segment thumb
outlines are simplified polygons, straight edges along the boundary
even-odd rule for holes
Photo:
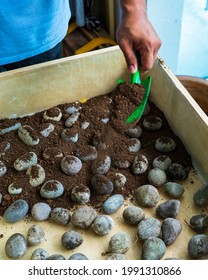
[[[136,56],[131,46],[127,45],[122,45],[124,46],[121,46],[122,51],[124,55],[128,68],[130,73],[132,74],[136,72],[138,68],[138,65]]]

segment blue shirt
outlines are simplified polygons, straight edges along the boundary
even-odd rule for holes
[[[60,42],[65,36],[68,28],[68,24],[71,14],[69,4],[69,0],[23,0],[19,1],[15,0],[1,0],[0,5],[0,65],[2,65],[14,62],[19,61],[46,51],[52,48]]]

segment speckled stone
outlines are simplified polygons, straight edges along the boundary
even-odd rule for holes
[[[166,246],[164,242],[159,238],[155,237],[151,237],[146,240],[145,241],[142,248],[141,258],[144,260],[158,260],[162,259],[166,252]]]
[[[158,191],[154,186],[150,185],[143,185],[139,187],[135,190],[135,196],[136,202],[140,205],[144,207],[152,207],[156,205],[160,199],[160,196]]]
[[[163,126],[163,122],[161,118],[157,116],[149,115],[145,117],[143,121],[143,126],[146,130],[151,131],[155,131],[159,130]]]
[[[46,182],[42,185],[42,186],[40,190],[40,195],[44,198],[50,199],[54,199],[60,197],[64,192],[64,186],[59,181],[55,180],[50,180]]]
[[[124,197],[120,194],[117,194],[113,195],[106,200],[105,201],[102,206],[102,209],[105,214],[111,214],[117,211],[124,203]]]
[[[104,175],[100,174],[95,174],[91,179],[91,183],[94,190],[97,194],[104,195],[110,194],[113,191],[114,187],[113,183],[109,178]]]
[[[65,126],[69,128],[73,126],[77,121],[79,119],[80,113],[78,112],[76,112],[72,114],[66,119],[65,124]]]
[[[115,173],[115,175],[113,181],[114,188],[119,191],[122,191],[123,190],[126,183],[126,179],[127,180],[125,175],[121,173]]]
[[[66,232],[62,235],[61,239],[61,243],[63,247],[69,250],[75,249],[76,248],[82,244],[83,242],[83,238],[81,234],[73,230],[70,230]]]
[[[134,174],[142,174],[146,172],[148,168],[148,160],[146,156],[144,155],[139,155],[135,157],[132,165],[132,170]]]
[[[97,213],[92,207],[88,206],[83,206],[78,208],[72,213],[71,222],[74,226],[81,228],[89,228],[93,222],[95,218],[97,215]]]
[[[49,120],[56,121],[60,121],[62,117],[62,114],[61,109],[60,109],[57,107],[54,108],[46,110],[43,114],[43,118],[48,121]],[[53,112],[51,115],[51,111]]]
[[[168,182],[164,184],[165,189],[168,195],[173,198],[178,198],[182,197],[183,193],[184,195],[185,189],[181,184],[174,182]]]
[[[118,253],[113,253],[109,255],[107,259],[108,260],[127,260],[127,259],[124,254]]]
[[[112,229],[114,225],[114,221],[113,220],[110,216],[106,215],[98,215],[94,220],[93,225],[92,223],[92,227],[94,231],[94,232],[101,236],[107,235]]]
[[[18,130],[18,135],[21,141],[28,146],[34,146],[38,145],[38,144],[40,140],[38,136],[38,134],[33,128],[28,125],[25,125],[21,126]]]
[[[174,243],[182,231],[182,225],[180,221],[176,219],[172,218],[167,218],[163,220],[161,227],[162,234],[162,238],[167,247],[168,246]]]
[[[7,171],[7,168],[5,164],[0,160],[0,177],[4,176]]]
[[[81,253],[75,253],[71,255],[68,259],[69,260],[89,260],[87,256]]]
[[[28,229],[27,238],[27,240],[28,244],[32,246],[36,245],[40,243],[44,240],[45,234],[44,230],[43,229],[40,225],[36,224],[32,226]]]
[[[85,130],[86,129],[89,127],[90,123],[86,121],[83,121],[81,124],[81,129]]]
[[[157,157],[153,160],[153,168],[159,168],[163,170],[164,171],[166,171],[169,167],[172,162],[172,160],[170,159],[171,158],[165,155],[161,155]]]
[[[140,240],[145,240],[149,238],[150,237],[159,237],[161,230],[161,222],[157,219],[153,217],[148,218],[144,219],[138,224],[137,229],[137,235]]]
[[[50,136],[49,135],[53,132],[55,128],[54,124],[50,123],[45,123],[39,128],[41,129],[40,132],[41,135],[46,138]]]
[[[10,142],[6,141],[2,141],[0,144],[0,157],[6,154],[6,153],[11,147],[11,146]]]
[[[79,137],[78,130],[73,128],[72,126],[72,128],[68,128],[64,129],[63,130],[61,134],[61,136],[62,140],[66,142],[68,141],[72,143],[76,143],[78,141]]]
[[[66,156],[61,160],[61,167],[64,172],[65,173],[72,176],[78,174],[82,167],[82,163],[80,159],[78,157],[70,155]]]
[[[202,259],[202,258],[207,256],[208,254],[208,235],[206,234],[199,234],[192,236],[188,243],[188,252],[189,256],[193,259]]]
[[[85,145],[84,147],[80,147],[76,152],[76,156],[80,158],[83,161],[91,161],[97,159],[97,155],[98,155],[97,151],[95,147],[91,145]]]
[[[182,165],[178,163],[171,163],[171,164],[166,172],[167,175],[169,179],[182,180],[186,179],[188,176],[188,172],[183,165]]]
[[[149,184],[153,185],[155,187],[159,187],[163,185],[167,182],[167,176],[165,172],[165,171],[162,170],[158,168],[154,168],[150,170],[148,174],[148,180]]]
[[[69,210],[65,208],[59,207],[55,207],[57,208],[53,208],[50,214],[51,220],[56,223],[62,225],[66,225],[70,222],[71,218],[71,214]]]
[[[137,152],[139,151],[141,147],[141,143],[139,139],[136,138],[132,138],[128,140],[126,144],[128,148],[129,152]]]
[[[66,260],[66,259],[63,255],[56,253],[57,254],[53,254],[46,258],[48,259],[45,260]]]
[[[16,233],[12,235],[7,239],[5,246],[5,252],[8,258],[13,259],[18,259],[22,257],[26,254],[27,247],[27,243],[25,238],[22,234],[18,233]]]
[[[0,130],[0,135],[3,135],[12,131],[14,131],[20,128],[21,127],[21,123],[20,122],[16,122],[16,123],[9,126],[10,127],[2,128]]]
[[[127,232],[121,231],[116,233],[110,238],[109,245],[109,249],[108,251],[112,253],[119,253],[123,254],[129,250],[132,244],[132,241],[130,236]]]
[[[21,186],[17,185],[14,183],[13,183],[9,185],[8,188],[8,193],[12,195],[16,195],[21,194],[23,189],[22,188]]]
[[[26,174],[29,175],[29,184],[33,187],[37,187],[41,185],[45,180],[46,176],[45,171],[42,166],[38,164],[33,164],[35,165],[30,166],[27,170]]]
[[[164,202],[157,206],[156,210],[156,214],[161,218],[165,219],[166,218],[176,218],[179,212],[180,206],[180,201],[175,199],[171,199]]]
[[[127,206],[129,207],[125,208],[122,215],[123,215],[123,218],[125,222],[132,225],[136,225],[142,220],[145,218],[145,214],[142,208],[135,206]]]
[[[29,209],[29,205],[28,204],[25,200],[21,199],[19,199],[15,201],[5,210],[3,217],[6,221],[10,223],[14,223],[23,219],[27,214]]]
[[[45,249],[41,248],[37,248],[37,250],[36,248],[32,254],[30,259],[33,260],[46,260],[49,256],[49,254]]]
[[[77,113],[77,112],[81,111],[82,107],[81,105],[80,107],[80,104],[78,102],[73,105],[72,104],[68,105],[64,108],[64,111],[65,113],[70,115],[71,114]]]
[[[51,212],[51,208],[48,204],[43,202],[39,202],[39,203],[34,204],[31,210],[31,214],[33,219],[36,221],[40,221],[47,220],[49,217]]]
[[[139,138],[142,134],[142,128],[139,126],[135,126],[137,127],[127,129],[125,133],[130,137],[135,138]]]
[[[190,225],[193,230],[199,233],[201,233],[205,231],[207,228],[208,230],[208,214],[197,214],[199,215],[195,215],[191,217],[190,221]]]
[[[111,166],[111,159],[108,155],[104,155],[102,154],[93,162],[92,166],[92,170],[93,174],[103,174],[107,173]]]
[[[82,204],[86,204],[90,199],[90,193],[91,195],[90,189],[86,186],[80,183],[80,184],[73,187],[71,191],[71,200],[75,202],[75,203]]]
[[[38,161],[36,153],[32,152],[28,152],[24,154],[15,160],[13,166],[14,164],[14,167],[17,171],[21,171],[26,170],[31,166],[38,163],[36,162]]]
[[[155,144],[155,149],[160,152],[163,153],[169,152],[173,151],[176,147],[176,143],[175,142],[172,138],[164,136],[162,137],[160,137],[156,139]]]
[[[205,206],[207,206],[208,204],[208,185],[203,185],[205,186],[201,186],[194,194],[193,199],[195,204],[200,207]]]

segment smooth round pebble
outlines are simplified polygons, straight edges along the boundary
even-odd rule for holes
[[[71,218],[71,215],[69,210],[65,208],[59,207],[55,207],[57,208],[53,208],[50,214],[51,220],[56,223],[62,225],[66,225],[70,222]]]
[[[113,219],[110,216],[106,215],[98,215],[94,220],[92,226],[94,232],[101,236],[107,235],[112,229],[114,225]]]
[[[205,231],[207,228],[208,230],[208,214],[197,214],[199,215],[195,215],[191,217],[190,221],[190,225],[192,229],[199,233],[201,233]]]
[[[161,226],[162,238],[167,247],[168,246],[174,243],[179,235],[182,231],[182,225],[180,221],[176,219],[172,218],[167,218],[165,219],[164,219]]]
[[[137,235],[140,240],[145,240],[151,237],[157,237],[160,235],[161,229],[161,223],[158,219],[151,217],[149,218],[144,219],[138,224],[137,229]]]
[[[90,189],[86,186],[80,183],[79,185],[73,187],[71,191],[71,200],[76,203],[81,204],[86,204],[90,199]]]
[[[122,169],[126,169],[129,168],[129,167],[131,164],[129,160],[127,159],[121,158],[123,159],[119,158],[121,159],[114,159],[113,163],[115,167]]]
[[[23,219],[27,214],[29,209],[29,206],[27,202],[23,199],[19,199],[15,201],[4,211],[3,217],[6,221],[10,223],[14,223],[19,221]]]
[[[159,187],[165,184],[167,180],[167,176],[165,172],[165,171],[162,170],[158,168],[154,168],[150,170],[148,174],[148,182],[155,187]]]
[[[78,174],[82,167],[82,163],[80,159],[79,158],[75,156],[69,155],[70,156],[65,156],[61,161],[61,167],[64,172],[65,173],[72,176]]]
[[[76,103],[72,105],[73,104],[67,105],[64,109],[64,111],[65,113],[70,115],[71,114],[77,113],[77,112],[81,111],[82,108],[78,102]]]
[[[48,257],[47,256],[47,260],[66,260],[64,256],[60,254],[53,254]]]
[[[157,157],[153,160],[153,168],[158,168],[164,170],[162,171],[166,171],[169,167],[172,162],[172,161],[168,156],[164,155],[161,155]]]
[[[54,108],[52,108],[47,110],[43,113],[43,117],[45,120],[60,121],[62,117],[62,113],[60,108],[56,107]]]
[[[45,180],[46,176],[45,171],[42,166],[38,164],[33,164],[35,165],[30,166],[27,170],[26,174],[29,175],[29,184],[33,187],[37,187],[42,184]]]
[[[64,187],[59,181],[55,180],[50,180],[46,182],[45,182],[42,186],[40,190],[40,195],[44,198],[50,199],[54,199],[60,197],[64,192]]]
[[[75,249],[76,247],[80,246],[83,242],[83,238],[81,234],[73,230],[70,230],[66,232],[62,235],[61,239],[61,243],[63,247],[69,250]]]
[[[83,161],[91,161],[97,159],[98,154],[96,148],[94,146],[88,145],[84,145],[86,146],[81,146],[76,152],[76,156],[80,158]]]
[[[113,195],[106,200],[102,205],[102,209],[105,214],[111,214],[117,211],[124,203],[124,197],[120,194],[116,194],[114,195]]]
[[[107,173],[111,166],[111,158],[107,155],[101,155],[103,154],[99,155],[95,161],[93,162],[92,166],[92,170],[93,174],[103,174]]]
[[[137,203],[144,207],[151,207],[155,206],[158,202],[160,198],[159,192],[158,191],[154,186],[150,185],[143,185],[139,187],[135,190],[135,198]]]
[[[178,163],[171,163],[171,164],[166,172],[166,173],[168,177],[168,178],[178,180],[183,180],[187,178],[188,174],[187,169],[186,171],[185,167]]]
[[[37,250],[36,248],[32,254],[30,259],[33,260],[46,260],[49,256],[49,254],[45,249],[41,248],[37,248]]]
[[[168,195],[173,198],[178,198],[182,197],[183,193],[184,195],[185,189],[182,185],[175,182],[168,182],[164,184],[164,187]]]
[[[79,119],[80,113],[78,112],[76,112],[72,114],[66,119],[65,124],[65,126],[69,128],[73,126],[77,121]]]
[[[139,155],[135,157],[132,165],[132,170],[134,174],[142,174],[146,172],[148,168],[148,160],[146,156],[144,155]]]
[[[166,153],[167,151],[167,153],[172,151],[176,148],[176,144],[174,140],[173,139],[169,137],[163,136],[164,137],[160,137],[156,139],[155,144],[155,149],[160,152],[162,153]]]
[[[13,259],[18,259],[22,257],[26,254],[27,247],[27,243],[25,238],[22,234],[18,233],[16,233],[12,235],[7,239],[5,246],[5,252],[8,258]]]
[[[5,128],[0,128],[0,135],[3,135],[12,131],[14,131],[20,128],[21,127],[21,123],[19,122],[17,122]]]
[[[176,217],[178,214],[180,206],[180,201],[175,199],[171,199],[164,202],[157,206],[156,210],[156,214],[161,218],[165,219],[166,218],[176,218]]]
[[[76,128],[72,127],[73,128],[69,128],[63,129],[63,130],[61,134],[61,137],[63,141],[67,142],[76,143],[78,141],[79,137],[78,130]]]
[[[6,154],[6,153],[11,147],[11,146],[10,142],[6,141],[2,141],[0,144],[0,157]]]
[[[37,203],[32,206],[31,213],[32,216],[35,221],[40,221],[47,220],[49,217],[51,212],[51,208],[47,203],[41,202],[39,202]]]
[[[133,138],[139,138],[141,136],[142,132],[142,128],[139,126],[135,126],[137,127],[127,129],[125,133],[130,137]]]
[[[38,163],[36,162],[38,161],[36,153],[32,152],[27,152],[29,153],[26,153],[21,156],[15,160],[13,165],[16,170],[18,171],[22,171],[26,170],[31,166]]]
[[[22,188],[22,187],[17,185],[14,183],[13,183],[9,185],[8,188],[8,193],[12,195],[16,195],[21,194],[23,189]]]
[[[128,140],[126,144],[128,148],[128,151],[131,152],[137,152],[139,151],[141,147],[141,143],[139,139],[135,138],[132,138]]]
[[[136,225],[142,220],[145,218],[145,214],[143,210],[139,207],[135,206],[127,206],[129,207],[125,208],[122,215],[123,215],[123,218],[125,222],[132,225]]]
[[[27,240],[28,244],[32,246],[36,245],[40,243],[44,240],[45,234],[44,230],[43,229],[40,225],[37,224],[32,226],[28,229],[27,238]]]
[[[195,204],[200,207],[205,206],[207,206],[208,204],[208,185],[207,185],[200,187],[194,194],[193,199]]]
[[[207,256],[208,254],[208,235],[204,234],[198,234],[191,237],[191,238],[188,243],[188,253],[191,258],[196,259],[200,259]]]
[[[5,164],[0,160],[0,177],[5,176],[3,175],[7,172],[7,168]]]
[[[44,137],[46,138],[49,137],[50,134],[54,131],[55,127],[52,123],[44,123],[40,128],[40,134]]]
[[[121,231],[116,233],[110,238],[109,245],[109,249],[108,251],[112,253],[119,253],[123,254],[129,250],[132,244],[132,241],[130,236],[127,232]]]
[[[89,260],[86,255],[85,255],[81,253],[75,253],[71,255],[68,259],[69,260]]]
[[[141,258],[144,260],[158,260],[162,259],[166,252],[166,246],[164,242],[159,238],[155,237],[151,237],[146,240],[145,241],[142,248]]]
[[[19,127],[18,131],[18,135],[21,141],[27,145],[28,146],[35,146],[39,143],[40,139],[39,140],[38,134],[33,128],[28,125],[24,125],[20,127]]]
[[[81,129],[85,129],[84,130],[88,128],[90,124],[89,122],[85,121],[84,120],[81,124]]]
[[[124,254],[118,253],[113,253],[109,255],[107,259],[108,260],[127,260]]]
[[[88,206],[83,206],[78,208],[72,213],[71,222],[74,226],[81,228],[89,228],[93,222],[95,218],[97,215],[97,213],[92,207]]]
[[[143,126],[146,130],[151,131],[156,131],[160,129],[163,125],[163,122],[161,118],[157,116],[149,115],[145,117],[143,121]]]
[[[95,174],[91,179],[91,184],[94,190],[97,194],[104,195],[110,194],[113,191],[114,187],[113,183],[109,178],[104,175],[100,174]]]
[[[117,190],[121,190],[119,191],[123,190],[124,187],[127,179],[126,180],[126,176],[121,173],[115,173],[114,179],[113,182],[114,188]]]

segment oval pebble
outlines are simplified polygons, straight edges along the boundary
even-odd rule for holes
[[[2,141],[0,144],[0,157],[6,154],[7,151],[11,148],[11,144],[7,141]]]
[[[208,235],[204,234],[198,234],[191,237],[191,238],[188,243],[188,253],[191,258],[196,259],[200,259],[207,256],[208,254]]]
[[[79,137],[78,131],[77,129],[72,127],[73,128],[67,128],[62,131],[61,136],[62,140],[66,142],[76,143],[78,141]]]
[[[188,173],[184,166],[180,165],[182,164],[176,163],[171,163],[171,164],[166,172],[166,173],[168,177],[168,178],[178,180],[183,180],[187,178],[188,177]]]
[[[28,229],[27,236],[27,240],[28,244],[32,246],[36,245],[40,243],[44,240],[45,234],[44,230],[43,229],[40,225],[37,224],[32,226]]]
[[[112,229],[114,224],[113,220],[110,216],[106,215],[98,215],[94,220],[92,226],[94,232],[101,236],[107,235]]]
[[[57,208],[53,208],[50,214],[51,220],[56,223],[62,225],[66,225],[70,222],[71,218],[71,215],[69,210],[65,208],[61,207],[55,207]]]
[[[32,206],[31,213],[32,218],[36,221],[40,221],[47,220],[49,217],[51,212],[51,208],[47,203],[41,202],[39,202],[37,203]]]
[[[74,226],[81,228],[89,228],[93,222],[95,218],[97,215],[97,213],[92,207],[88,206],[83,206],[77,209],[72,213],[71,222]]]
[[[166,252],[166,246],[164,242],[159,238],[155,237],[151,237],[146,240],[145,241],[142,248],[141,258],[144,260],[158,260],[162,259]]]
[[[165,171],[162,170],[158,168],[154,168],[150,170],[148,174],[148,182],[155,187],[159,187],[163,185],[167,182],[167,176],[165,172]]]
[[[166,218],[176,218],[176,217],[178,214],[180,206],[180,201],[175,199],[170,199],[172,200],[168,200],[162,203],[158,206],[157,206],[156,210],[156,214],[161,218],[165,219]]]
[[[208,185],[203,185],[205,186],[201,186],[194,194],[193,199],[195,204],[200,207],[205,206],[207,206],[208,204]]]
[[[90,145],[85,145],[81,147],[76,151],[76,156],[80,158],[83,161],[89,161],[97,159],[97,151],[95,147]]]
[[[60,254],[56,253],[57,254],[53,254],[48,257],[47,260],[66,260],[64,256]]]
[[[72,176],[78,174],[82,167],[82,163],[80,159],[78,157],[70,155],[66,156],[61,160],[61,167],[64,172],[65,173]]]
[[[80,204],[84,204],[88,202],[90,199],[90,189],[86,186],[80,183],[79,185],[73,187],[71,191],[71,200],[76,203]]]
[[[135,126],[137,127],[127,129],[125,133],[130,137],[133,138],[139,138],[141,136],[142,132],[142,128],[139,126]]]
[[[0,177],[4,176],[7,171],[7,168],[5,164],[0,160]]]
[[[135,138],[132,138],[128,140],[126,144],[128,148],[128,151],[131,152],[137,152],[139,151],[141,147],[141,143],[139,139]]]
[[[18,233],[16,233],[12,235],[7,239],[5,246],[5,252],[8,258],[13,259],[18,259],[22,257],[26,254],[27,247],[27,243],[25,238],[22,234]]]
[[[129,207],[125,208],[122,215],[123,215],[123,218],[125,222],[132,225],[136,225],[140,223],[139,222],[145,218],[145,214],[143,210],[139,207],[135,206],[127,206]]]
[[[21,156],[15,160],[13,166],[14,164],[14,168],[18,171],[21,171],[26,170],[31,166],[38,163],[36,162],[38,161],[36,153],[32,152],[27,152],[29,153],[26,153]]]
[[[13,123],[10,125],[6,127],[0,127],[0,135],[3,135],[12,131],[14,131],[20,128],[21,127],[21,123],[20,122],[16,122],[14,119],[14,123]]]
[[[97,194],[104,195],[110,194],[113,191],[114,187],[113,183],[109,178],[104,175],[100,174],[95,174],[91,179],[91,184],[94,190]]]
[[[148,168],[148,160],[146,156],[144,155],[139,155],[135,157],[132,165],[132,170],[134,174],[142,174],[146,172]]]
[[[118,253],[113,253],[109,255],[107,259],[108,260],[127,260],[127,259],[124,254]]]
[[[44,198],[50,199],[54,199],[60,197],[64,192],[64,187],[59,181],[55,180],[50,180],[46,182],[45,182],[42,186],[40,190],[40,195]]]
[[[124,197],[120,194],[117,194],[113,195],[106,200],[105,201],[102,205],[102,209],[105,214],[111,214],[117,211],[124,203]]]
[[[150,185],[143,185],[139,187],[135,190],[135,198],[137,203],[144,207],[151,207],[155,206],[158,202],[160,198],[159,192],[158,191],[154,186]]]
[[[115,173],[115,175],[113,181],[114,188],[119,191],[122,191],[125,185],[127,178],[126,180],[126,176],[121,173]]]
[[[15,183],[13,183],[9,185],[8,188],[8,193],[12,195],[16,195],[21,194],[23,189],[22,188],[22,187]]]
[[[78,112],[76,112],[72,114],[66,119],[65,124],[65,126],[69,128],[73,126],[77,121],[80,115],[80,113]]]
[[[163,170],[164,171],[166,171],[169,167],[172,162],[170,158],[168,156],[164,155],[161,155],[157,157],[153,160],[153,168],[159,168]]]
[[[138,224],[137,229],[137,235],[140,240],[145,240],[151,237],[159,237],[159,236],[161,232],[161,223],[158,219],[151,217],[149,218],[144,219]]]
[[[21,126],[18,130],[18,135],[21,141],[27,145],[28,146],[34,146],[38,145],[38,144],[40,140],[38,136],[38,134],[33,128],[28,125],[25,125]]]
[[[49,120],[56,121],[60,121],[62,117],[62,114],[61,109],[60,109],[57,107],[53,107],[53,108],[46,110],[43,114],[43,118],[48,121]]]
[[[76,103],[67,105],[66,107],[65,105],[64,112],[67,114],[73,114],[78,112],[81,111],[82,108],[78,102]]]
[[[118,159],[114,159],[113,163],[115,167],[122,169],[126,169],[129,168],[129,167],[131,164],[129,160],[122,158]]]
[[[184,195],[185,189],[181,184],[174,182],[168,182],[164,184],[164,187],[168,195],[173,198],[178,198],[182,197],[183,193]]]
[[[81,129],[85,129],[84,130],[88,128],[90,124],[89,122],[85,121],[84,120],[81,124]]]
[[[97,159],[93,162],[92,166],[92,170],[93,174],[103,174],[107,173],[110,168],[111,164],[111,158],[107,155],[101,154],[101,156],[100,154],[98,158],[97,156]]]
[[[33,260],[46,260],[49,256],[49,254],[45,249],[41,248],[37,248],[37,250],[36,248],[32,254],[30,259]]]
[[[166,153],[167,151],[167,153],[172,151],[176,148],[176,144],[174,140],[173,139],[169,137],[163,136],[164,137],[160,137],[156,139],[155,144],[155,149],[160,152],[162,153]]]
[[[75,249],[76,248],[82,244],[83,242],[83,238],[81,234],[73,230],[70,230],[66,232],[61,236],[61,243],[63,247],[69,250]]]
[[[109,245],[109,252],[114,253],[120,253],[122,254],[128,251],[130,248],[132,244],[132,241],[130,236],[127,232],[121,231],[116,233],[110,238]]]
[[[45,180],[46,176],[45,171],[42,166],[38,164],[33,164],[35,165],[30,166],[27,170],[26,174],[29,175],[29,184],[33,187],[37,187],[42,184]]]
[[[146,116],[143,121],[143,126],[146,130],[151,131],[156,131],[160,129],[163,125],[163,122],[161,118],[157,116],[149,115],[150,116]]]
[[[174,243],[177,238],[182,231],[182,225],[180,221],[176,219],[172,218],[167,218],[163,220],[161,227],[162,234],[162,238],[167,247],[168,246]]]
[[[88,260],[87,256],[81,253],[75,253],[69,257],[68,260]]]
[[[199,215],[195,215],[191,217],[190,221],[190,225],[192,229],[199,233],[201,233],[205,231],[208,227],[208,215],[206,214],[197,214]]]
[[[40,128],[40,134],[44,137],[46,138],[49,137],[50,134],[54,131],[55,127],[53,124],[49,123],[45,123],[41,125]]]
[[[14,223],[21,220],[27,215],[29,208],[29,206],[27,202],[23,199],[19,199],[15,201],[4,211],[3,217],[6,221],[10,223]]]

